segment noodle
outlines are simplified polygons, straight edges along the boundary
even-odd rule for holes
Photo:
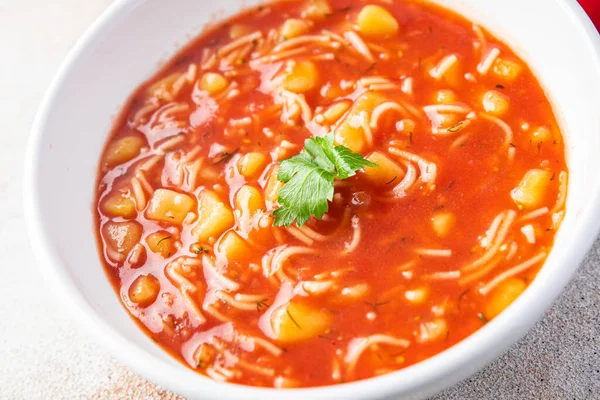
[[[524,262],[498,275],[493,279],[485,285],[478,290],[483,295],[485,295],[495,288],[500,283],[508,278],[518,274],[530,268],[534,265],[545,259],[547,254],[544,251]]]

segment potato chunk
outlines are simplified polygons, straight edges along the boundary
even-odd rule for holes
[[[176,252],[175,241],[174,237],[168,232],[164,231],[161,231],[148,235],[145,240],[148,246],[152,252],[159,254],[164,258],[168,258],[169,257]]]
[[[218,94],[226,88],[229,84],[228,79],[218,73],[210,72],[206,72],[201,78],[199,84],[200,89],[205,91],[212,95]]]
[[[371,113],[374,108],[385,100],[383,96],[374,92],[367,92],[358,99],[339,125],[337,127],[334,134],[336,143],[347,147],[355,152],[362,153],[366,147],[367,143],[365,135],[365,125],[369,123],[366,116]]]
[[[278,193],[279,189],[283,186],[283,182],[279,181],[277,178],[278,171],[279,169],[279,165],[275,165],[272,170],[264,190],[265,196],[265,200],[271,203],[276,203],[278,199]]]
[[[124,218],[129,219],[135,218],[137,214],[135,202],[133,199],[126,194],[121,192],[111,193],[102,203],[101,206],[102,211],[107,214],[113,217],[120,217]]]
[[[291,302],[288,304],[280,307],[275,310],[271,316],[271,327],[278,340],[282,342],[297,342],[310,339],[324,333],[331,323],[331,316],[323,310],[315,308],[311,306],[296,302]]]
[[[230,39],[234,40],[244,36],[248,34],[252,33],[252,28],[248,25],[237,23],[233,25],[232,25],[229,30],[229,35]]]
[[[378,165],[377,167],[364,167],[364,177],[373,184],[379,186],[384,186],[389,185],[390,188],[401,181],[405,174],[405,172],[400,165],[399,165],[385,154],[378,151],[375,151],[368,155],[366,159]]]
[[[264,208],[264,203],[262,195],[260,191],[256,187],[249,185],[243,185],[238,191],[235,196],[235,203],[236,207],[242,214],[249,217],[255,214],[259,210]]]
[[[157,189],[154,193],[149,203],[146,213],[146,217],[153,220],[175,224],[181,224],[188,214],[194,207],[194,201],[190,196],[168,189]]]
[[[296,63],[291,67],[287,69],[283,80],[282,85],[286,90],[296,93],[303,93],[308,92],[317,86],[319,79],[318,70],[312,61],[301,61]]]
[[[383,7],[376,5],[365,5],[357,16],[357,25],[361,33],[372,38],[383,39],[391,37],[397,34],[399,29],[399,26],[397,21],[391,13]]]
[[[548,187],[552,178],[552,174],[550,171],[538,169],[532,169],[528,171],[520,182],[518,186],[511,191],[511,197],[518,206],[527,209],[535,208],[542,205],[546,197]]]
[[[289,39],[300,36],[308,32],[313,24],[309,21],[300,19],[289,18],[282,25],[280,29],[280,34],[284,40]]]
[[[123,261],[133,248],[140,241],[142,234],[142,227],[139,223],[132,221],[128,221],[126,222],[109,222],[104,225],[103,230],[103,236],[106,244],[109,249],[108,253],[109,257],[115,261]]]
[[[485,317],[491,319],[497,316],[515,300],[519,295],[525,291],[526,285],[522,279],[511,277],[502,282],[490,293],[485,306],[484,313]]]
[[[448,327],[447,323],[444,319],[440,318],[435,319],[430,321],[426,321],[420,324],[419,330],[417,334],[416,341],[420,343],[432,342],[447,338],[446,337],[448,332]]]
[[[192,229],[192,234],[196,237],[199,242],[206,242],[211,238],[215,239],[228,229],[232,227],[234,223],[234,216],[229,206],[222,202],[214,191],[205,190],[200,193],[198,200],[198,220],[196,224]]]
[[[223,237],[219,242],[218,251],[225,256],[228,261],[238,262],[242,261],[247,258],[247,257],[250,252],[250,248],[246,241],[242,238],[234,231],[230,229]]]
[[[456,222],[456,216],[451,212],[445,211],[441,211],[435,213],[432,218],[432,227],[435,233],[440,237],[446,237],[454,226]]]
[[[522,66],[516,62],[506,59],[499,57],[495,60],[491,70],[492,75],[496,77],[505,81],[512,81],[516,79],[519,75],[522,69]]]
[[[262,153],[254,152],[250,152],[241,157],[238,162],[238,169],[241,175],[247,178],[258,178],[266,166],[268,161],[266,155]]]
[[[140,154],[141,150],[147,143],[141,138],[137,136],[127,136],[110,143],[104,155],[104,163],[109,168],[122,164],[134,158]]]
[[[318,20],[325,18],[332,13],[332,9],[327,0],[308,0],[304,5],[301,13],[302,17]]]
[[[148,275],[141,275],[135,279],[129,288],[128,292],[129,298],[132,302],[137,304],[142,307],[146,307],[154,303],[160,291],[160,281],[154,276],[150,274]]]
[[[544,126],[538,126],[533,129],[531,134],[532,136],[532,141],[536,143],[539,142],[549,142],[553,140],[553,136],[552,132],[548,127]]]
[[[509,97],[496,90],[488,90],[483,96],[482,102],[484,110],[489,113],[494,115],[499,116],[507,112],[509,107]]]

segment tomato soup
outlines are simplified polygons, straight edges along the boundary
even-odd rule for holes
[[[562,138],[550,104],[531,70],[507,45],[464,18],[437,6],[409,1],[311,0],[272,3],[245,11],[196,38],[153,77],[134,91],[113,129],[99,164],[96,214],[100,256],[125,308],[155,342],[199,373],[219,381],[280,388],[328,385],[363,379],[395,371],[435,355],[472,334],[510,305],[527,287],[547,258],[564,213],[568,175]]]

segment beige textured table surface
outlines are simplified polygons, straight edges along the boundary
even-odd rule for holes
[[[28,244],[23,219],[21,187],[23,155],[31,122],[40,100],[59,64],[80,34],[109,4],[111,0],[0,0],[0,211],[0,399],[21,400],[53,399],[177,399],[181,398],[146,381],[119,364],[92,342],[55,300],[39,275]],[[523,339],[498,360],[470,379],[439,395],[435,399],[600,399],[600,247],[597,242],[573,282],[540,323]]]

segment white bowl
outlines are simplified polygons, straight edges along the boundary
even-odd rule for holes
[[[570,177],[566,216],[556,238],[556,243],[545,265],[527,291],[501,315],[465,340],[432,358],[397,372],[371,379],[334,386],[281,391],[214,382],[188,369],[159,348],[136,326],[120,303],[104,272],[96,246],[93,209],[97,164],[114,116],[130,93],[156,70],[160,60],[165,60],[215,16],[222,17],[238,12],[245,0],[222,0],[218,2],[191,0],[133,0],[115,2],[78,42],[65,61],[47,93],[33,126],[27,155],[24,188],[27,223],[32,245],[44,275],[63,303],[113,356],[150,380],[190,398],[240,398],[335,399],[405,397],[418,398],[435,393],[469,376],[499,355],[537,321],[571,278],[597,235],[600,219],[600,112],[600,40],[595,29],[575,0],[545,0],[542,8],[539,0],[436,0],[442,4],[472,18],[509,43],[531,66],[551,100],[565,136]]]

